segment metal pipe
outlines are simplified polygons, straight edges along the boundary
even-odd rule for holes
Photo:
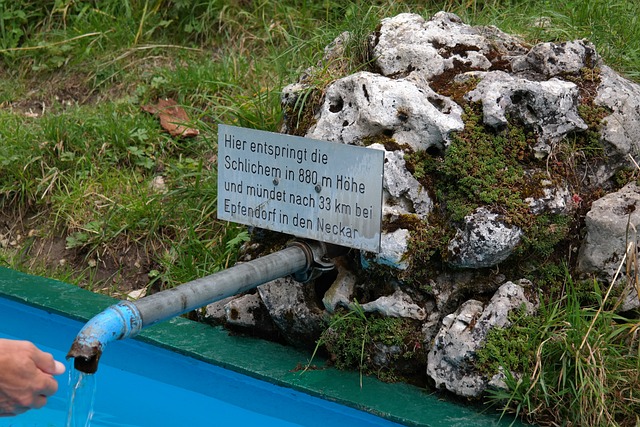
[[[319,252],[324,252],[324,245],[314,242],[322,248],[311,247],[309,243],[298,242],[282,250],[251,261],[239,264],[219,272],[143,298],[134,302],[122,301],[108,308],[91,319],[80,331],[67,355],[67,359],[74,358],[74,365],[76,369],[86,373],[96,373],[99,359],[105,347],[109,342],[134,336],[146,327],[236,294],[247,291],[272,280],[292,274],[304,272],[312,268]]]

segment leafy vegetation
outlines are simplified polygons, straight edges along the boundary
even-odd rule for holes
[[[527,192],[527,179],[522,166],[523,161],[531,156],[528,136],[523,127],[510,125],[508,129],[496,135],[493,131],[488,131],[482,121],[482,115],[477,106],[468,106],[464,117],[465,129],[453,135],[451,144],[443,161],[436,166],[436,172],[440,177],[439,198],[447,199],[448,217],[453,221],[460,221],[479,206],[490,205],[504,206],[513,218],[509,218],[516,224],[522,224],[521,213],[527,210],[525,198],[529,196]]]

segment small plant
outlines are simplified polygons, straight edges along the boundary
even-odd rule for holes
[[[368,328],[366,315],[356,300],[352,305],[353,309],[334,314],[327,327],[318,340],[315,348],[307,365],[303,371],[303,373],[309,369],[317,353],[323,346],[332,345],[335,347],[341,347],[339,353],[334,353],[336,367],[340,369],[348,369],[354,366],[358,366],[360,374],[360,385],[362,388],[362,382],[364,355],[365,346],[368,336],[367,337]],[[346,336],[345,331],[348,331],[352,335]]]
[[[432,262],[441,259],[446,258],[446,246],[453,235],[452,228],[440,223],[436,215],[432,215],[429,221],[420,220],[412,222],[411,226],[407,228],[412,230],[409,242],[409,249],[408,251],[411,255],[408,261],[409,265],[405,272],[400,275],[401,279],[410,285],[416,285],[426,290],[431,287],[428,286]]]
[[[442,198],[446,196],[447,209],[453,221],[460,221],[477,207],[484,205],[496,205],[504,207],[515,223],[522,223],[522,217],[528,209],[523,200],[526,196],[526,182],[521,161],[530,154],[525,131],[516,125],[510,125],[508,130],[497,134],[486,128],[482,121],[482,114],[472,106],[467,106],[465,116],[465,130],[453,135],[451,144],[439,168],[441,186],[437,189]]]

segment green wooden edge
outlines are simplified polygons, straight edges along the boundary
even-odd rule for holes
[[[361,389],[359,373],[341,371],[331,368],[312,370],[302,373],[299,368],[307,363],[310,354],[272,342],[246,337],[233,336],[223,329],[178,317],[145,329],[136,339],[155,345],[219,366],[279,385],[292,388],[306,393],[368,412],[408,426],[450,427],[455,426],[502,426],[512,425],[513,420],[499,419],[492,414],[482,413],[473,408],[444,401],[420,388],[401,383],[388,384],[366,376]],[[17,301],[84,322],[117,301],[109,297],[91,292],[63,282],[31,275],[0,267],[0,295]]]

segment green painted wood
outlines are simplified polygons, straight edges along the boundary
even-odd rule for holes
[[[366,376],[360,389],[359,373],[341,371],[331,368],[312,370],[302,373],[298,368],[307,364],[309,354],[280,344],[248,337],[233,336],[221,328],[215,327],[178,317],[145,329],[136,339],[245,374],[329,400],[370,412],[409,426],[449,427],[454,426],[509,426],[513,420],[500,420],[496,417],[479,412],[473,408],[440,400],[437,396],[417,387],[400,383],[389,384]],[[84,322],[117,301],[107,296],[96,294],[62,282],[26,274],[0,267],[0,295]]]

